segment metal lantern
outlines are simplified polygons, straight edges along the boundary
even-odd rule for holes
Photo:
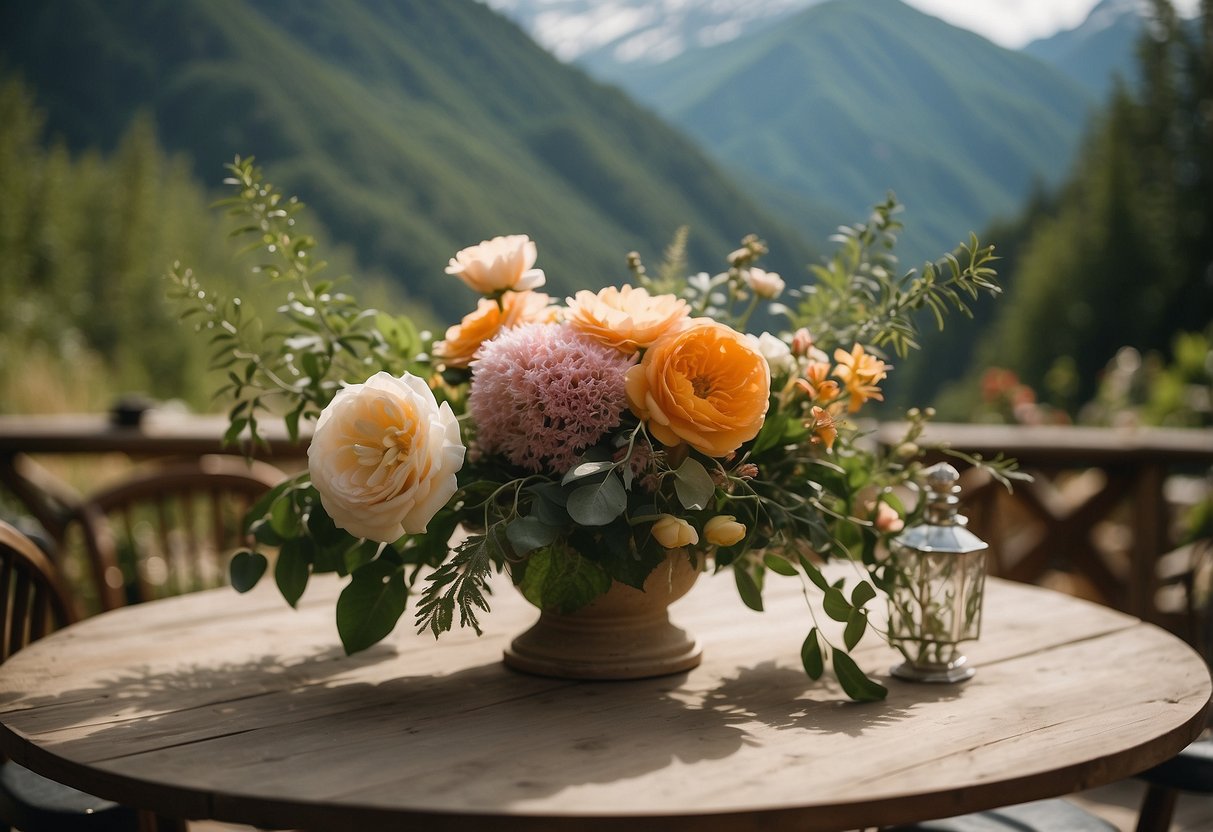
[[[889,597],[889,639],[906,660],[890,670],[900,679],[925,682],[958,682],[972,677],[975,672],[957,646],[960,642],[979,638],[985,573],[985,543],[965,527],[968,519],[957,513],[960,492],[958,471],[952,466],[942,462],[926,470],[926,513],[922,523],[908,528],[891,542],[894,584]]]

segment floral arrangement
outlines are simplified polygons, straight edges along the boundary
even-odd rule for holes
[[[817,679],[829,662],[849,697],[881,699],[886,690],[862,672],[848,654],[868,628],[867,606],[890,581],[880,543],[905,523],[907,510],[894,491],[917,475],[917,439],[929,414],[912,410],[903,442],[884,450],[866,441],[859,420],[867,402],[880,400],[892,356],[915,347],[914,312],[965,311],[980,292],[996,293],[991,250],[974,239],[920,272],[898,273],[893,251],[899,207],[891,197],[862,224],[840,229],[833,258],[812,268],[809,285],[789,290],[781,276],[758,266],[766,246],[752,235],[727,257],[723,272],[686,276],[681,232],[654,275],[635,254],[628,256],[629,283],[579,291],[562,301],[547,294],[535,243],[525,236],[498,237],[455,253],[444,271],[453,285],[468,288],[468,315],[435,339],[407,318],[366,309],[319,275],[314,241],[295,226],[301,205],[266,184],[250,158],[230,165],[233,196],[224,203],[261,259],[254,270],[286,289],[277,326],[266,327],[238,301],[209,296],[190,269],[173,268],[174,293],[214,345],[216,365],[227,372],[221,394],[231,398],[229,441],[256,442],[265,415],[281,416],[294,437],[302,421],[315,419],[306,472],[285,482],[250,510],[246,523],[257,546],[232,558],[231,583],[246,591],[272,566],[285,600],[295,605],[313,573],[335,572],[349,579],[336,606],[337,629],[349,653],[386,637],[415,595],[415,626],[438,635],[459,623],[480,632],[479,613],[488,610],[488,578],[504,569],[527,598],[543,609],[573,611],[603,594],[614,580],[638,588],[671,551],[686,551],[701,569],[731,570],[742,602],[761,611],[763,584],[772,573],[799,578],[824,597],[825,615],[846,625],[842,643],[832,643],[816,625],[806,635],[801,657],[807,674]],[[824,579],[819,563],[836,556],[855,562],[860,579],[848,592]]]

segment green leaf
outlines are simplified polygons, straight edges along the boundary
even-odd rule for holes
[[[828,584],[824,576],[818,567],[812,563],[804,555],[798,555],[799,561],[803,570],[813,583],[820,589],[824,591],[828,589]]]
[[[385,561],[377,560],[363,566],[353,573],[350,582],[341,593],[337,602],[336,615],[338,631],[347,655],[363,650],[380,641],[390,633],[405,610],[407,591],[402,569]]]
[[[517,517],[506,526],[506,534],[510,544],[516,555],[523,556],[536,549],[549,545],[554,542],[559,535],[559,528],[548,525],[533,516]]]
[[[230,580],[233,588],[242,593],[249,591],[256,585],[267,569],[268,562],[265,556],[258,552],[246,551],[239,551],[233,557],[229,566]]]
[[[846,622],[850,615],[852,608],[840,590],[834,587],[829,587],[824,591],[823,606],[824,610],[831,619],[841,622]]]
[[[844,632],[844,643],[847,649],[851,650],[859,643],[866,630],[868,621],[866,613],[859,609],[853,609],[847,620],[847,622]]]
[[[470,536],[459,545],[453,554],[427,577],[426,585],[416,611],[415,620],[419,632],[429,629],[437,637],[440,633],[452,629],[455,608],[460,609],[460,626],[472,626],[479,635],[480,629],[475,608],[487,611],[489,607],[485,595],[488,591],[487,579],[493,564],[493,552],[500,546],[492,542],[498,534],[504,532],[499,523],[490,527],[486,534]]]
[[[750,608],[759,612],[763,611],[763,602],[760,588],[748,571],[740,566],[736,565],[732,568],[738,592],[743,602]]]
[[[883,700],[888,694],[887,688],[871,679],[862,671],[849,655],[835,648],[832,655],[833,669],[845,693],[853,700],[862,702]]]
[[[806,673],[811,679],[816,680],[820,679],[824,671],[824,664],[820,644],[818,640],[818,632],[815,626],[810,631],[803,643],[801,649],[801,660]]]
[[[768,553],[763,556],[763,561],[767,568],[777,573],[785,576],[794,577],[798,575],[796,568],[787,560],[775,554]]]
[[[715,485],[710,475],[701,462],[688,456],[674,472],[676,494],[683,507],[689,510],[703,510],[715,495]]]
[[[788,425],[789,419],[788,414],[774,410],[764,422],[762,427],[755,439],[751,451],[752,456],[758,456],[767,450],[783,443],[784,432]]]
[[[870,583],[865,581],[856,585],[851,594],[851,602],[854,607],[862,607],[869,601],[876,597],[876,592]]]
[[[607,476],[601,483],[582,486],[573,491],[569,496],[567,510],[573,521],[584,526],[600,526],[608,524],[622,513],[627,507],[627,493],[619,477],[612,474]]]
[[[285,542],[279,551],[275,569],[275,579],[281,593],[288,603],[294,608],[305,590],[310,572],[311,550],[311,541],[306,538],[297,538]]]
[[[270,509],[269,517],[272,528],[283,540],[287,540],[298,537],[302,531],[302,519],[299,514],[298,507],[288,493],[273,503]]]

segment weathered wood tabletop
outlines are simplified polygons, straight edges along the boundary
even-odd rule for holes
[[[810,682],[799,668],[799,644],[812,622],[796,580],[771,580],[763,615],[743,608],[728,577],[703,579],[672,612],[704,641],[704,665],[688,673],[662,679],[609,683],[570,682],[519,675],[500,664],[501,648],[536,615],[506,586],[495,595],[483,638],[461,631],[435,640],[413,634],[405,621],[386,642],[352,658],[341,654],[332,613],[337,583],[314,579],[297,612],[288,608],[269,584],[244,597],[221,589],[108,613],[46,638],[0,667],[0,747],[17,761],[80,788],[169,815],[311,829],[410,828],[432,830],[837,830],[943,816],[1066,793],[1125,777],[1169,757],[1198,734],[1210,699],[1210,677],[1202,660],[1174,637],[1125,615],[1037,588],[990,581],[983,637],[966,651],[979,669],[974,680],[957,686],[912,685],[887,678],[894,653],[871,637],[854,654],[891,688],[882,704],[848,704],[833,681]]]

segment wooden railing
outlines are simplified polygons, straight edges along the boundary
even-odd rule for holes
[[[972,529],[991,545],[991,571],[1024,582],[1050,583],[1179,631],[1190,626],[1183,583],[1171,578],[1192,574],[1184,555],[1169,555],[1177,546],[1177,518],[1189,499],[1175,493],[1177,484],[1190,483],[1208,489],[1207,471],[1213,463],[1213,430],[1115,429],[932,424],[922,446],[943,443],[967,454],[1014,456],[1035,481],[1018,484],[1012,494],[974,468],[964,472],[965,508]],[[225,451],[220,438],[226,425],[224,418],[151,412],[135,427],[118,427],[106,416],[0,416],[0,481],[56,539],[60,539],[75,496],[42,472],[36,461],[42,455],[95,455],[119,453],[135,458],[201,455]],[[290,442],[278,424],[266,427],[268,445],[255,453],[286,469],[300,464],[306,446]],[[875,433],[879,441],[890,443],[902,434],[902,425],[884,424]],[[937,451],[929,451],[931,458],[945,458]]]

